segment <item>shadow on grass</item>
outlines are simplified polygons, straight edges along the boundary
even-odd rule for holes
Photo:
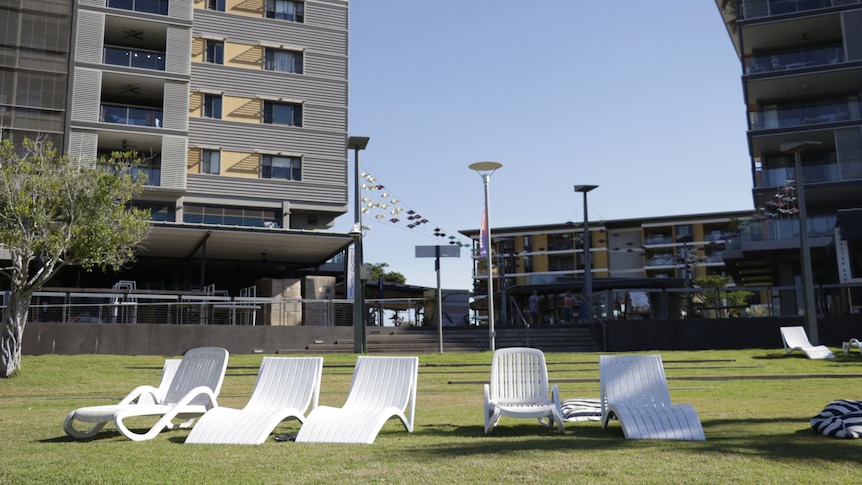
[[[845,440],[826,437],[813,431],[807,422],[787,417],[770,418],[710,420],[703,423],[707,441],[643,440],[626,440],[618,422],[612,422],[603,430],[598,421],[566,423],[566,434],[560,435],[554,430],[534,424],[502,423],[487,437],[482,426],[457,426],[442,424],[427,425],[416,430],[418,434],[447,439],[442,443],[422,447],[428,452],[445,458],[466,455],[493,455],[531,451],[611,451],[620,449],[661,447],[664,451],[697,454],[710,453],[723,459],[744,456],[757,456],[781,461],[808,460],[842,463],[849,460],[862,461],[862,440]],[[772,434],[742,431],[735,435],[728,435],[728,427],[756,428],[760,425],[798,426],[795,431]]]

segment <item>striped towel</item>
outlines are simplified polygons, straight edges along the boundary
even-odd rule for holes
[[[811,419],[811,425],[813,430],[828,436],[838,438],[858,438],[862,437],[862,401],[850,400],[836,400],[831,402],[816,416]]]
[[[568,422],[575,421],[601,421],[601,407],[599,399],[589,398],[573,398],[561,402],[561,408],[563,420]]]

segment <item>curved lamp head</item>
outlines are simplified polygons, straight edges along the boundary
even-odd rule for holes
[[[498,168],[502,167],[502,163],[491,161],[482,161],[473,163],[468,166],[469,169],[476,171],[481,174],[488,173],[492,173]]]

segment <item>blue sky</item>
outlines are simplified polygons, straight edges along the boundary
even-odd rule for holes
[[[740,65],[713,0],[590,2],[567,0],[467,0],[438,4],[400,0],[351,1],[350,12],[350,135],[371,137],[367,149],[360,153],[361,166],[383,190],[363,190],[362,196],[387,208],[373,207],[362,219],[370,228],[364,239],[365,260],[404,274],[411,285],[437,286],[433,259],[415,259],[415,246],[448,243],[434,233],[459,236],[458,230],[479,228],[484,202],[482,177],[466,167],[475,161],[493,160],[504,164],[490,179],[491,228],[583,221],[582,195],[572,189],[580,183],[601,186],[589,194],[589,221],[744,210],[753,208]],[[465,247],[460,258],[443,259],[441,275],[443,288],[471,289],[472,262]],[[338,219],[334,230],[348,232],[354,223],[352,191],[348,213]],[[429,222],[408,229],[407,212],[411,210]],[[349,153],[350,179],[352,186],[353,154]]]

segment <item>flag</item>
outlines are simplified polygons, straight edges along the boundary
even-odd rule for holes
[[[483,257],[487,257],[489,244],[488,238],[487,219],[487,211],[483,211],[480,232],[480,239],[479,243],[480,249],[480,255]]]

